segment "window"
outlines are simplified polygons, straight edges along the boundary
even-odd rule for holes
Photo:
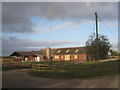
[[[76,49],[75,52],[76,53],[80,50],[78,49]]]
[[[65,56],[61,55],[61,59],[64,59],[64,57]]]
[[[65,60],[70,60],[70,55],[65,55]]]
[[[74,59],[78,59],[78,55],[74,55]]]
[[[57,53],[60,53],[61,50],[58,50]]]
[[[55,56],[55,59],[59,59],[59,56]]]
[[[67,53],[71,50],[67,50],[66,53]]]
[[[86,55],[84,55],[84,59],[86,59]]]

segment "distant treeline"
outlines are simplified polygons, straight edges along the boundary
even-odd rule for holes
[[[120,56],[120,52],[119,54],[118,52],[114,50],[110,50],[111,56]]]

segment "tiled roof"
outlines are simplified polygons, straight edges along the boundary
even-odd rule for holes
[[[36,55],[44,55],[44,52],[40,51],[32,51],[30,52]]]
[[[34,56],[36,55],[32,53],[27,51],[17,51],[13,53],[9,56]]]
[[[71,48],[60,48],[56,49],[54,53],[52,53],[56,55],[59,54],[82,54],[86,53],[86,51],[85,47],[73,47]],[[60,50],[60,52],[58,54],[57,52]],[[76,51],[77,49],[77,53]]]
[[[70,54],[85,54],[86,52],[86,48],[84,47],[71,47],[69,48],[51,48],[51,55],[57,55]],[[30,52],[26,51],[17,51],[11,54],[10,56],[30,56],[41,55],[45,55],[46,51],[46,49],[42,49],[39,51],[28,51]]]

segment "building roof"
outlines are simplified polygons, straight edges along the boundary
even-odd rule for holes
[[[63,54],[85,54],[86,52],[86,48],[84,47],[71,47],[73,48],[69,47],[71,48],[59,48],[55,49],[54,53],[52,53],[56,55]]]
[[[31,51],[32,54],[37,55],[43,55],[45,54],[41,51]]]
[[[27,51],[17,51],[13,52],[10,56],[34,56],[36,55],[32,53]]]
[[[68,48],[51,48],[51,55],[57,55],[70,54],[85,54],[86,52],[86,48],[84,47],[70,47]],[[30,52],[26,51],[17,51],[11,54],[10,56],[31,56],[42,55],[46,55],[46,49],[42,49],[39,51],[28,51]]]

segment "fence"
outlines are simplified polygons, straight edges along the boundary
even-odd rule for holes
[[[38,71],[45,71],[47,70],[43,70],[49,67],[49,65],[47,64],[32,64],[32,69]]]
[[[46,69],[57,67],[67,66],[79,63],[83,63],[83,61],[75,60],[77,61],[74,60],[70,60],[72,61],[56,61],[50,62],[50,64],[47,63],[46,65],[46,62],[42,62],[41,64],[32,64],[32,69],[38,71],[49,71]]]
[[[25,63],[15,62],[8,62],[10,63],[6,62],[8,63],[2,63],[2,70],[7,70],[16,69],[20,69],[31,68],[32,66],[33,65],[29,63]]]

